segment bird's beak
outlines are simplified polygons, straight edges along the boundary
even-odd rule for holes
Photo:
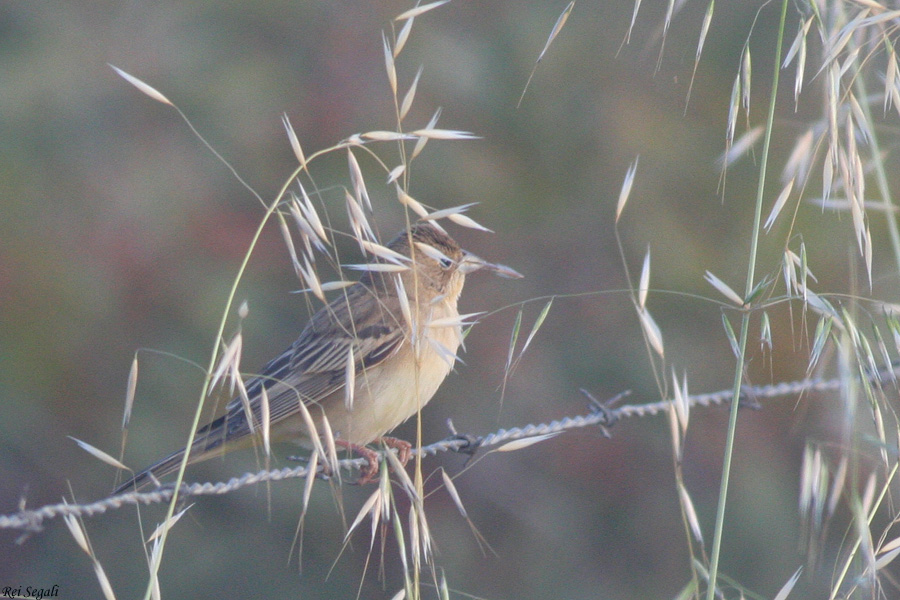
[[[508,266],[488,262],[473,254],[466,252],[459,265],[459,270],[464,274],[471,273],[477,271],[484,270],[505,278],[516,279],[523,278],[523,275]]]

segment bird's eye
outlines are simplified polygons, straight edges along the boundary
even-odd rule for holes
[[[454,263],[451,258],[445,257],[440,259],[440,263],[442,268],[445,269],[449,269]]]

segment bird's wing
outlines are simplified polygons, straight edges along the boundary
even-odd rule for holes
[[[378,365],[398,351],[406,338],[405,328],[397,320],[398,311],[393,311],[366,288],[353,286],[348,292],[347,297],[340,297],[314,315],[294,344],[264,367],[261,373],[246,382],[246,389],[254,419],[254,425],[261,423],[261,389],[265,388],[269,403],[269,417],[272,424],[298,413],[300,401],[310,407],[345,386],[349,353],[352,348],[355,374],[360,377],[365,370]],[[242,400],[239,396],[227,403],[226,439],[231,440],[250,433]]]

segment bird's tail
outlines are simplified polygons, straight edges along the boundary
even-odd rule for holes
[[[226,440],[227,428],[226,415],[219,418],[198,430],[192,445],[188,464],[199,462],[211,457],[220,449]],[[137,473],[130,479],[118,487],[112,494],[116,495],[131,490],[136,490],[142,487],[154,479],[158,479],[173,472],[177,471],[184,457],[186,448],[175,452],[143,470]]]

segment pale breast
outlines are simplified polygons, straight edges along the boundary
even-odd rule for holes
[[[338,438],[356,444],[365,445],[384,435],[414,415],[429,402],[450,371],[461,342],[461,332],[458,326],[429,327],[424,327],[416,342],[408,338],[395,354],[380,364],[357,375],[352,405],[348,406],[342,390],[339,398],[331,399],[324,408],[332,430]],[[455,304],[448,299],[433,308],[428,322],[457,314]]]

